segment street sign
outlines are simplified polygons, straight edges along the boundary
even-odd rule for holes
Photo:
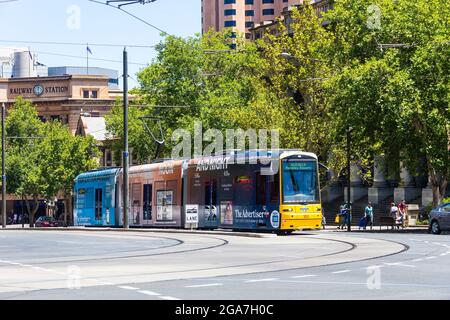
[[[199,206],[197,205],[186,205],[186,209],[185,207],[186,213],[186,219],[185,223],[188,224],[198,224],[199,220]]]

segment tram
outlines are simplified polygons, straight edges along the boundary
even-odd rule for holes
[[[280,150],[274,151],[257,150],[242,152],[229,152],[222,155],[185,160],[168,160],[147,165],[130,167],[130,204],[129,225],[137,227],[159,227],[213,229],[221,228],[239,230],[265,231],[283,233],[304,229],[320,229],[322,221],[322,210],[320,194],[318,160],[315,154],[294,150]],[[81,174],[76,180],[74,188],[75,199],[74,214],[75,226],[123,226],[122,203],[122,174],[120,169],[109,169]]]

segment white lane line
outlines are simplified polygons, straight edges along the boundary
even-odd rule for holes
[[[195,285],[185,286],[185,288],[195,288],[208,287],[219,286],[223,286],[223,284],[221,283],[211,283],[209,284],[205,284]]]
[[[429,257],[424,258],[427,260],[438,258],[435,256],[431,256]]]
[[[151,296],[160,296],[160,294],[158,293],[147,290],[139,290],[141,291],[137,291],[140,293]]]
[[[385,263],[385,265],[392,266],[408,267],[414,268],[417,266],[405,264],[402,262],[397,262],[395,263]]]
[[[423,258],[420,258],[412,260],[413,262],[417,262],[425,260]]]
[[[159,296],[160,299],[167,300],[180,300],[182,299],[174,298],[176,297],[166,296]]]
[[[264,279],[257,279],[244,281],[247,283],[263,282],[268,282],[278,280],[278,278],[268,278]]]
[[[347,273],[351,271],[352,270],[342,270],[338,271],[332,272],[332,274],[336,274]]]
[[[296,279],[303,278],[316,277],[316,275],[301,275],[297,276],[290,277]]]
[[[440,254],[440,256],[445,256],[446,254],[447,253],[444,253]]]
[[[118,286],[118,288],[126,290],[132,290],[136,291],[141,289],[135,287],[129,286]]]

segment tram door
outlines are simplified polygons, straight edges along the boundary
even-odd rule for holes
[[[217,191],[218,186],[217,179],[212,179],[204,182],[204,197],[205,210],[204,217],[206,226],[217,226],[220,220],[219,213]]]
[[[133,220],[132,220],[135,225],[140,225],[141,221],[140,216],[140,204],[141,188],[141,184],[139,183],[133,183],[132,186],[131,190],[132,196],[132,212]]]
[[[103,199],[103,189],[99,188],[101,189],[95,189],[95,220],[98,221],[102,220]]]
[[[152,184],[145,184],[143,190],[143,219],[145,224],[149,224],[151,223],[153,218],[152,213],[152,193],[153,187],[152,189]]]

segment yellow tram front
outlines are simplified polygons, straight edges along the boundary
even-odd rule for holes
[[[280,230],[287,231],[306,229],[320,229],[322,225],[322,212],[318,160],[316,155],[312,153],[289,151],[283,153],[280,157],[280,207],[281,219]]]

